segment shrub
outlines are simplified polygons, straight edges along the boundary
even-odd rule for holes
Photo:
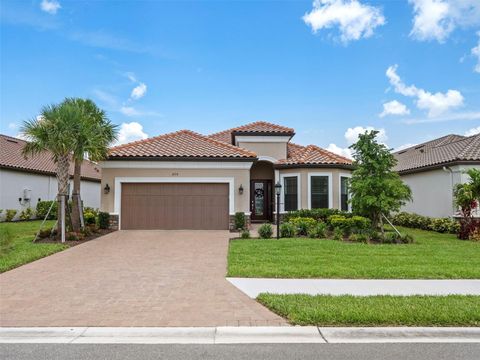
[[[95,224],[96,222],[96,215],[95,213],[88,210],[86,211],[84,211],[84,220],[85,224]]]
[[[265,223],[260,226],[258,230],[259,236],[264,239],[270,239],[273,233],[273,229],[271,224]]]
[[[333,231],[333,239],[336,240],[343,240],[343,238],[344,232],[342,228],[339,227],[335,227]]]
[[[326,228],[327,228],[326,224],[322,222],[318,222],[318,223],[311,227],[308,231],[308,237],[313,238],[325,238],[326,236]]]
[[[400,236],[395,232],[386,232],[384,238],[382,242],[385,243],[390,243],[388,244],[396,243],[398,239],[399,241]]]
[[[92,235],[92,231],[89,226],[85,226],[82,230],[81,228],[81,233],[85,236],[83,237],[87,237],[91,235]]]
[[[365,217],[359,216],[352,216],[352,218],[347,220],[349,220],[349,224],[351,228],[351,231],[355,233],[364,233],[370,229],[371,229],[371,220]]]
[[[89,227],[87,228],[93,233],[98,233],[98,229],[99,230],[97,225],[95,224],[89,224],[85,227]]]
[[[296,226],[293,224],[289,222],[285,222],[287,223],[282,223],[280,226],[280,236],[283,238],[291,238],[295,236],[296,234]]]
[[[410,244],[414,242],[414,239],[412,235],[408,234],[402,234],[399,238],[400,242],[404,243],[405,244]]]
[[[351,234],[349,238],[350,241],[354,242],[358,242],[367,244],[369,239],[367,234],[363,233],[359,233],[355,234]]]
[[[290,223],[294,225],[296,229],[296,234],[301,236],[304,235],[304,236],[308,234],[308,230],[312,227],[318,222],[312,218],[304,217],[297,217],[290,220]]]
[[[6,212],[5,221],[7,222],[11,222],[14,218],[17,213],[17,210],[15,209],[7,209]]]
[[[28,207],[20,212],[19,218],[22,220],[30,220],[34,214],[34,212],[32,208]]]
[[[98,225],[100,229],[108,229],[109,227],[109,222],[110,216],[108,212],[99,212],[98,215]]]
[[[66,240],[70,241],[74,241],[78,240],[78,237],[77,233],[73,232],[68,232],[66,235]]]
[[[50,237],[50,236],[52,232],[52,228],[45,228],[47,229],[43,229],[39,231],[38,236],[40,238],[46,238]]]
[[[454,219],[448,218],[433,218],[412,213],[400,212],[393,216],[392,220],[393,224],[408,227],[434,231],[442,233],[450,233],[457,234],[460,230],[460,223]]]
[[[303,209],[295,211],[291,211],[284,216],[284,221],[288,222],[293,218],[301,217],[306,218],[311,218],[315,220],[320,221],[326,222],[328,218],[333,215],[342,215],[346,217],[351,217],[352,215],[351,213],[340,211],[342,210],[325,208],[321,208],[319,209]]]
[[[3,227],[5,228],[0,228],[0,253],[1,255],[5,255],[13,246],[13,234],[10,230],[10,229]]]
[[[242,230],[244,229],[246,224],[246,220],[245,213],[243,212],[236,212],[234,216],[234,225],[236,230]]]
[[[37,204],[36,208],[36,212],[37,218],[41,219],[43,220],[47,214],[47,213],[49,209],[53,202],[53,205],[52,209],[50,212],[48,218],[49,220],[56,219],[57,217],[57,202],[55,201],[39,201]]]
[[[248,229],[244,229],[241,233],[241,238],[244,239],[249,239],[250,237],[250,231]]]

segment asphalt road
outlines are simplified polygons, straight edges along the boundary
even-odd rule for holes
[[[125,360],[140,359],[163,359],[182,360],[186,359],[251,360],[261,359],[268,360],[300,359],[333,360],[341,359],[368,360],[399,360],[421,359],[426,360],[453,360],[457,359],[468,360],[472,359],[479,360],[480,344],[421,344],[398,343],[394,344],[260,344],[230,345],[137,345],[121,344],[117,345],[93,344],[0,344],[0,359],[5,360],[54,360],[58,359],[65,360],[74,359],[78,360],[105,359]]]

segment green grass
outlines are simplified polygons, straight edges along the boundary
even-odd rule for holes
[[[379,279],[398,278],[451,279],[480,279],[480,242],[458,240],[455,235],[413,229],[399,228],[402,232],[407,232],[414,236],[415,244],[391,245],[371,245],[330,240],[319,240],[303,238],[296,239],[264,240],[259,239],[241,240],[232,240],[229,247],[228,266],[228,276],[235,277],[300,278],[375,278]]]
[[[284,295],[260,294],[257,300],[264,305],[293,324],[300,325],[333,326],[480,326],[480,296],[462,296],[458,295],[440,296],[376,296],[358,297],[352,296],[300,295]]]
[[[68,246],[60,244],[35,243],[31,242],[34,238],[36,231],[38,231],[41,221],[28,221],[26,222],[22,222],[0,223],[0,228],[6,228],[10,230],[14,236],[13,247],[5,254],[0,254],[0,273],[14,268],[68,248]],[[53,226],[55,221],[47,221],[44,228]]]

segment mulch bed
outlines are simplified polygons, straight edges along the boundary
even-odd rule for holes
[[[71,247],[74,246],[79,245],[105,235],[113,232],[117,230],[107,229],[99,229],[97,233],[92,233],[90,236],[86,237],[82,240],[66,240],[64,244],[65,244]],[[61,244],[61,241],[55,238],[49,237],[47,238],[43,238],[39,239],[34,243],[52,243]]]

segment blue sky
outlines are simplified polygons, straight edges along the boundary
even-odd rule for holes
[[[7,0],[1,2],[1,57],[0,132],[15,136],[22,121],[36,116],[43,105],[58,102],[67,96],[90,97],[107,111],[111,120],[122,127],[122,140],[127,141],[186,128],[205,134],[256,120],[269,121],[296,128],[295,142],[302,144],[313,143],[343,153],[359,132],[369,126],[382,130],[382,139],[392,148],[421,142],[450,133],[463,134],[480,130],[480,0],[406,0],[386,1],[346,0],[290,1],[121,1]]]

